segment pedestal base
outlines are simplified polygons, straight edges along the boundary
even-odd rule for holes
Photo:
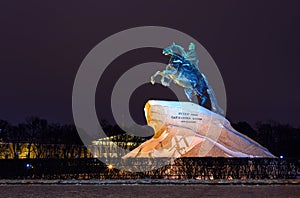
[[[265,148],[253,140],[233,129],[228,120],[221,116],[209,110],[191,102],[164,101],[150,100],[145,106],[145,113],[148,125],[154,128],[155,132],[154,136],[126,155],[122,158],[135,157],[172,157],[176,158],[181,157],[266,157],[275,157]]]

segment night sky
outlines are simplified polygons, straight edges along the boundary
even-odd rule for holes
[[[72,89],[77,70],[85,57],[93,47],[110,35],[129,28],[149,25],[170,27],[186,33],[198,40],[207,50],[216,62],[222,75],[225,84],[227,95],[227,117],[232,121],[246,121],[253,124],[257,121],[277,120],[281,123],[289,123],[296,127],[300,126],[300,98],[299,87],[300,61],[299,57],[300,47],[300,5],[299,1],[280,1],[276,0],[264,1],[231,0],[223,1],[176,1],[172,0],[160,1],[111,1],[14,1],[2,0],[0,6],[0,118],[15,123],[23,121],[26,116],[37,115],[52,122],[67,123],[72,123]],[[123,55],[114,61],[98,89],[96,99],[98,116],[104,118],[109,117],[109,96],[112,82],[118,79],[120,72],[116,72],[119,67],[123,71],[138,63],[153,61],[167,61],[158,49],[145,49],[130,52]],[[143,104],[149,95],[139,98],[142,88],[136,91],[136,106],[132,110],[137,117],[137,121],[143,120]],[[146,85],[145,89],[152,89],[151,95],[155,96],[163,90],[158,86],[150,88]]]

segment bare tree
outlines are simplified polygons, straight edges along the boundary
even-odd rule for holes
[[[35,153],[36,158],[40,158],[42,154],[43,154],[45,153],[44,144],[47,143],[48,122],[46,120],[38,118],[39,117],[30,117],[26,119],[26,124],[22,124],[22,128],[25,128],[28,150],[27,158],[31,158],[31,152]]]

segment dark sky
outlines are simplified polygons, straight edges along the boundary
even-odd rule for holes
[[[157,1],[111,1],[14,1],[2,0],[0,6],[0,118],[16,123],[24,120],[25,116],[36,115],[45,118],[53,122],[72,123],[72,88],[76,73],[83,59],[94,46],[107,37],[122,30],[138,26],[150,25],[171,27],[186,33],[197,39],[208,51],[216,62],[223,77],[227,93],[227,117],[233,121],[247,121],[253,124],[259,120],[265,121],[274,120],[284,123],[289,123],[295,126],[300,126],[300,102],[299,83],[300,61],[299,57],[300,47],[300,14],[298,1],[280,1],[276,0],[264,1],[243,0],[211,1],[177,1],[173,0]],[[114,69],[118,68],[117,63],[124,64],[157,60],[162,60],[160,50],[144,50],[126,54],[116,61]],[[97,96],[97,103],[107,104],[109,96]],[[101,106],[96,110],[105,116],[106,112]],[[138,102],[142,111],[142,102]],[[110,90],[103,83],[104,89]]]

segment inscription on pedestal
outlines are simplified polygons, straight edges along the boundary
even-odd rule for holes
[[[178,120],[179,120],[184,123],[196,123],[196,121],[199,121],[203,119],[196,113],[182,112],[178,112],[177,115],[171,115],[171,119]]]

